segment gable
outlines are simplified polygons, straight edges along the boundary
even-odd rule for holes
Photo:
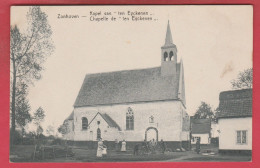
[[[104,113],[100,113],[98,112],[89,123],[88,127],[89,126],[90,126],[98,115],[100,115],[103,120],[107,123],[109,127],[116,128],[120,131],[121,131],[121,128],[119,126],[108,114]]]
[[[173,76],[161,76],[161,67],[153,68],[136,70],[132,70],[112,72],[95,74],[88,74],[85,78],[76,100],[74,104],[74,107],[90,106],[95,105],[104,105],[111,104],[130,103],[137,102],[156,101],[165,100],[178,99],[179,80],[180,68],[180,64],[177,64],[177,75]]]
[[[191,119],[191,130],[192,134],[203,134],[210,133],[211,129],[211,123],[210,119]]]

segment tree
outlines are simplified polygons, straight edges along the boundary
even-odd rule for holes
[[[216,118],[211,106],[205,102],[201,102],[201,104],[198,108],[194,116],[194,119],[211,119],[211,121],[215,121],[215,117]]]
[[[16,95],[16,111],[15,115],[16,115],[15,119],[18,126],[22,129],[23,133],[25,133],[25,129],[26,125],[32,121],[32,118],[30,113],[31,108],[29,104],[29,102],[26,97],[27,95],[27,85],[23,83],[19,83],[17,84]]]
[[[10,35],[10,49],[11,79],[10,84],[11,82],[11,103],[11,145],[13,141],[12,135],[14,134],[16,125],[16,110],[17,86],[18,83],[23,83],[27,85],[32,84],[36,80],[41,79],[41,73],[43,69],[43,64],[45,61],[47,56],[51,55],[54,49],[54,46],[51,40],[52,31],[47,19],[47,15],[43,12],[41,10],[39,6],[34,6],[29,8],[29,11],[26,16],[27,16],[28,27],[25,33],[21,33],[17,25],[11,26]]]
[[[232,87],[234,89],[245,89],[252,88],[253,82],[252,84],[253,80],[253,69],[251,68],[249,68],[243,71],[238,74],[237,78],[231,81]]]
[[[37,136],[41,135],[43,132],[43,128],[39,125],[37,128],[36,132]]]
[[[42,134],[43,130],[41,126],[41,124],[44,120],[45,116],[45,114],[44,110],[40,107],[35,111],[33,118],[33,121],[34,123],[37,127],[37,132],[36,130],[37,136],[38,136]]]
[[[49,125],[46,130],[46,134],[49,136],[54,136],[54,132],[55,133],[53,125]]]
[[[58,128],[58,132],[62,134],[63,136],[67,134],[69,131],[69,125],[67,121],[63,121],[65,122]]]

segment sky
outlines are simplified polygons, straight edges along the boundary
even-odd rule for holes
[[[184,66],[184,70],[186,97],[187,111],[189,115],[193,115],[202,101],[204,101],[211,105],[214,109],[218,107],[219,92],[231,89],[230,81],[236,78],[239,72],[252,67],[252,44],[253,8],[249,5],[228,5],[224,6],[220,5],[211,6],[203,5],[198,5],[158,6],[155,5],[151,6],[42,6],[41,8],[48,16],[48,20],[53,32],[52,37],[55,46],[55,50],[53,54],[49,56],[44,64],[45,69],[42,73],[43,78],[35,83],[30,88],[28,97],[32,108],[31,114],[40,106],[46,111],[46,117],[42,127],[45,128],[49,125],[53,125],[56,129],[73,110],[73,106],[83,81],[86,74],[93,73],[105,72],[156,67],[160,66],[161,62],[161,47],[164,43],[168,19],[170,24],[173,42],[177,47],[178,53],[177,52],[178,62],[182,58]],[[26,30],[26,13],[29,7],[23,6],[16,6],[11,8],[11,25],[16,25],[20,28],[22,32]],[[148,12],[150,17],[154,17],[152,21],[132,21],[131,16],[125,15],[125,17],[130,17],[130,21],[124,21],[118,17],[117,12],[124,12],[127,14],[128,11],[133,12],[137,11],[142,12]],[[90,21],[90,12],[112,12],[113,16],[118,19],[115,21]],[[58,14],[65,15],[79,15],[78,19],[71,19],[67,18],[59,19]]]

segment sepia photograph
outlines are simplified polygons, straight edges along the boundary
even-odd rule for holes
[[[10,142],[9,161],[15,163],[28,162],[252,162],[252,105],[253,83],[253,5],[98,5],[75,6],[12,6],[10,16]]]

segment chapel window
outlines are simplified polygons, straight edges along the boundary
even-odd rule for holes
[[[168,57],[168,53],[166,52],[164,52],[164,61],[167,61]]]
[[[82,117],[82,130],[87,130],[88,126],[88,121],[86,117]]]
[[[99,127],[97,130],[97,139],[98,141],[101,137],[101,131]]]
[[[169,55],[169,60],[172,61],[173,61],[173,54],[174,56],[173,51],[171,51]]]
[[[247,131],[245,130],[241,130],[237,131],[237,144],[247,144]]]
[[[129,107],[126,113],[126,130],[134,130],[134,115],[133,110]]]

